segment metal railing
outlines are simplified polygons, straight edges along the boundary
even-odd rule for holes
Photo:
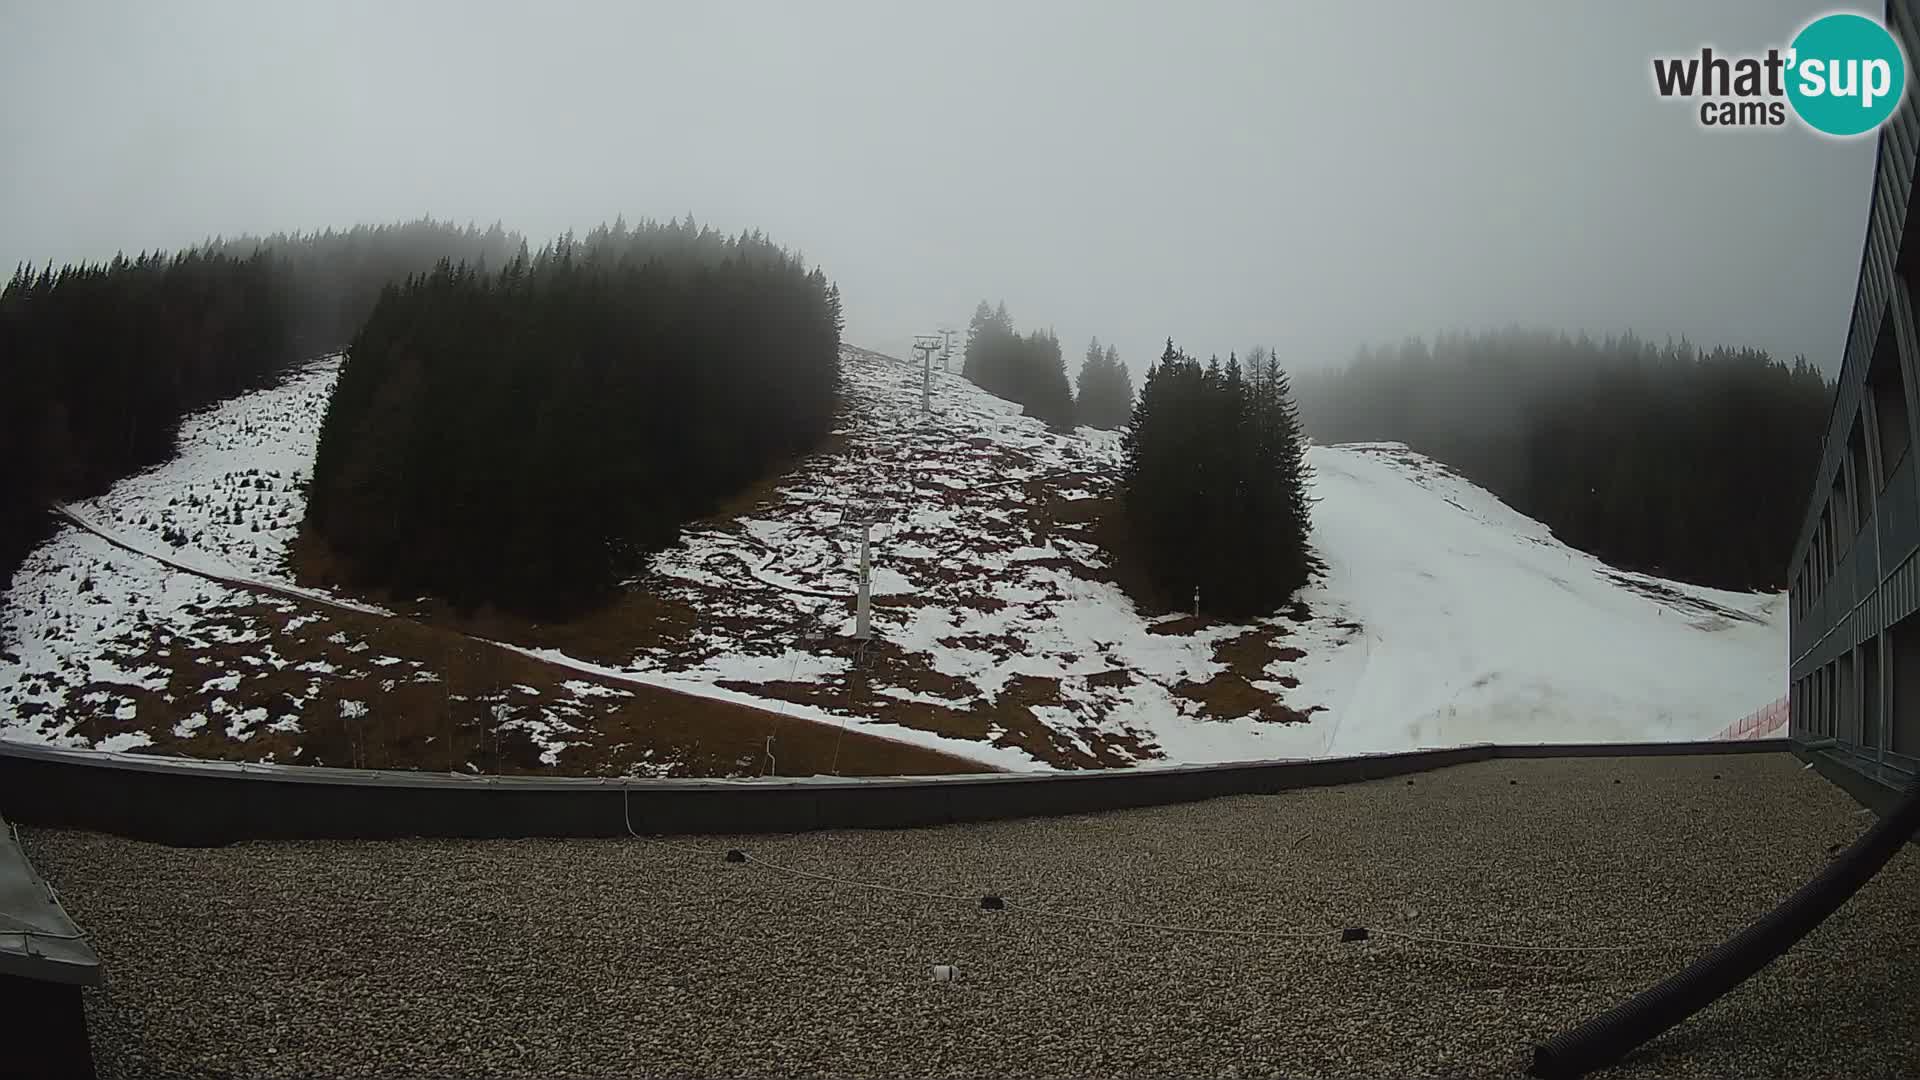
[[[1775,701],[1733,722],[1712,737],[1713,741],[1747,740],[1777,737],[1784,732],[1789,723],[1790,716],[1789,697],[1783,696]]]

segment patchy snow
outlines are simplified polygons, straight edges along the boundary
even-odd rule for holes
[[[1202,761],[1356,753],[1486,741],[1531,742],[1702,738],[1784,692],[1785,625],[1783,596],[1733,594],[1621,573],[1558,542],[1549,530],[1434,462],[1393,443],[1313,448],[1316,546],[1328,571],[1301,595],[1307,616],[1155,633],[1156,624],[1105,578],[1106,555],[1063,509],[1109,494],[1121,455],[1119,434],[1085,429],[1065,438],[954,375],[935,372],[932,416],[919,415],[917,367],[861,350],[848,350],[843,371],[851,415],[841,431],[845,453],[809,460],[764,504],[730,522],[705,524],[656,561],[651,587],[702,612],[702,633],[681,647],[640,651],[627,669],[672,674],[678,683],[803,683],[833,676],[851,629],[861,530],[852,523],[870,520],[875,632],[941,688],[870,672],[868,720],[885,720],[888,700],[964,709],[1043,682],[1046,698],[1023,711],[1073,747],[1110,738],[1134,746],[1131,757]],[[1211,715],[1193,694],[1231,668],[1217,653],[1248,640],[1281,652],[1244,679],[1306,720]],[[721,613],[745,607],[752,618],[729,622]]]
[[[633,697],[632,692],[623,690],[584,680],[570,680],[562,684],[568,691],[578,697]]]
[[[1037,767],[1030,758],[1018,752],[983,746],[971,740],[949,737],[894,725],[846,718],[821,709],[781,702],[772,702],[744,693],[714,686],[705,682],[644,673],[588,662],[551,649],[535,649],[503,642],[493,642],[501,647],[532,657],[612,680],[700,695],[773,710],[783,715],[836,725],[849,724],[866,734],[934,749],[1011,769],[1033,769]]]
[[[1111,490],[1120,451],[1116,432],[1057,433],[952,374],[935,372],[932,415],[920,415],[918,367],[852,348],[843,369],[848,407],[833,452],[807,458],[752,511],[689,528],[634,587],[691,614],[685,630],[639,644],[625,661],[599,664],[540,648],[519,651],[593,676],[739,702],[1014,768],[1314,756],[1469,743],[1704,738],[1785,691],[1785,597],[1725,593],[1611,570],[1440,465],[1395,444],[1314,447],[1315,545],[1328,569],[1301,597],[1305,611],[1240,625],[1142,615],[1116,585],[1089,521]],[[102,719],[137,721],[141,694],[239,693],[245,679],[287,667],[317,676],[294,707],[318,701],[348,719],[365,718],[368,673],[406,663],[337,628],[315,604],[384,616],[380,608],[293,584],[284,556],[301,516],[319,421],[338,366],[330,361],[186,420],[178,457],[66,511],[72,521],[19,568],[0,626],[0,737],[61,743],[145,745],[146,733],[97,734]],[[581,679],[564,684],[576,700],[525,702],[510,713],[551,765],[592,720],[580,703],[626,692]],[[242,742],[260,730],[293,730],[242,694],[183,706],[175,737],[215,730]],[[850,640],[863,523],[871,540],[874,642],[862,648]],[[225,667],[180,669],[185,657],[238,653]],[[289,646],[304,634],[333,647],[322,661]],[[1207,697],[1207,688],[1236,679],[1247,694]],[[246,612],[274,611],[280,626]]]
[[[305,491],[326,403],[338,374],[339,360],[330,358],[304,367],[271,387],[216,404],[183,420],[177,437],[178,453],[168,462],[116,483],[108,494],[76,505],[73,509],[115,530],[152,537],[184,560],[251,577],[271,576],[282,570],[286,549],[305,513]]]
[[[207,617],[254,602],[255,598],[127,552],[79,529],[68,528],[27,556],[15,574],[0,621],[0,737],[67,742],[84,704],[104,706],[103,688],[155,691],[167,689],[166,668],[156,664],[155,642],[174,644],[191,639]],[[204,638],[213,639],[222,626],[209,627]]]
[[[113,735],[101,740],[94,745],[96,749],[112,752],[125,751],[151,744],[151,738],[146,732],[130,732]]]

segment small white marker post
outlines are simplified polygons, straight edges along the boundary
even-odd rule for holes
[[[870,639],[870,543],[871,523],[862,525],[863,529],[860,552],[860,565],[856,615],[856,639],[863,641]]]

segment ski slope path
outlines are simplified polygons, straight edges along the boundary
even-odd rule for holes
[[[852,347],[842,357],[846,412],[831,449],[802,461],[751,507],[688,527],[615,609],[631,644],[597,652],[530,638],[475,639],[602,678],[759,707],[1020,769],[1308,757],[1462,744],[1704,739],[1785,692],[1785,595],[1728,593],[1618,571],[1557,541],[1549,530],[1435,462],[1394,443],[1311,447],[1316,549],[1326,565],[1292,612],[1251,623],[1143,614],[1118,586],[1094,526],[1111,508],[1120,450],[1115,432],[1058,433],[950,372],[934,372],[931,412],[921,413],[919,367]],[[288,554],[305,509],[304,484],[338,363],[329,361],[187,419],[176,459],[62,510],[70,522],[16,573],[0,628],[0,736],[120,749],[142,746],[156,710],[204,707],[155,697],[188,646],[196,659],[249,641],[268,660],[200,671],[225,691],[265,674],[279,636],[299,633],[307,614],[248,629],[233,613],[260,598],[393,620],[418,614],[295,581]],[[349,661],[328,654],[302,692],[253,701],[234,739],[360,703],[336,701],[327,668]],[[585,737],[564,702],[517,701],[550,758]],[[876,641],[862,648],[850,641],[861,529],[873,538]],[[432,656],[385,657],[343,644],[361,662],[434,676]]]

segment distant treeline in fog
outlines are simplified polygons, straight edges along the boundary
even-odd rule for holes
[[[1803,357],[1788,365],[1758,350],[1722,347],[1703,352],[1685,342],[1656,345],[1629,334],[1600,341],[1548,332],[1511,329],[1362,350],[1344,370],[1302,373],[1294,383],[1306,431],[1318,442],[1398,441],[1440,460],[1554,530],[1561,540],[1617,566],[1730,589],[1782,589],[1829,411],[1831,386]]]
[[[1128,370],[1111,344],[1103,348],[1097,337],[1090,341],[1077,379],[1074,403],[1075,421],[1078,425],[1111,430],[1123,427],[1129,422],[1134,402],[1134,391]]]
[[[1004,302],[993,308],[982,299],[970,322],[964,353],[963,376],[990,393],[1024,405],[1027,412],[1057,430],[1070,431],[1074,426],[1074,395],[1068,383],[1061,346],[1052,329],[1020,335],[1016,330]]]
[[[359,225],[349,229],[213,240],[207,247],[214,253],[244,258],[263,251],[272,254],[285,274],[287,332],[296,355],[311,355],[341,347],[355,336],[385,286],[430,269],[442,258],[484,269],[497,268],[526,247],[524,237],[495,223],[484,230],[422,219],[411,222],[380,226]]]
[[[0,591],[21,559],[52,529],[45,502],[98,494],[116,480],[171,457],[178,423],[189,412],[269,381],[293,361],[346,344],[385,284],[427,269],[446,256],[503,261],[524,245],[517,235],[420,220],[409,224],[313,234],[219,240],[176,254],[154,253],[104,262],[17,269],[0,294],[0,483]]]
[[[1126,424],[1134,402],[1130,375],[1112,345],[1103,347],[1096,338],[1089,343],[1075,385],[1069,385],[1061,344],[1052,329],[1018,333],[1004,302],[992,307],[982,299],[970,321],[964,350],[963,375],[986,391],[1024,406],[1028,415],[1041,419],[1060,432],[1082,425],[1111,430]]]
[[[725,236],[689,222],[601,227],[579,242],[569,237],[491,272],[448,263],[384,292],[348,354],[321,430],[306,521],[361,583],[429,592],[465,608],[489,606],[539,615],[570,613],[604,600],[685,524],[820,442],[831,430],[837,402],[842,318],[837,286],[758,233]]]

